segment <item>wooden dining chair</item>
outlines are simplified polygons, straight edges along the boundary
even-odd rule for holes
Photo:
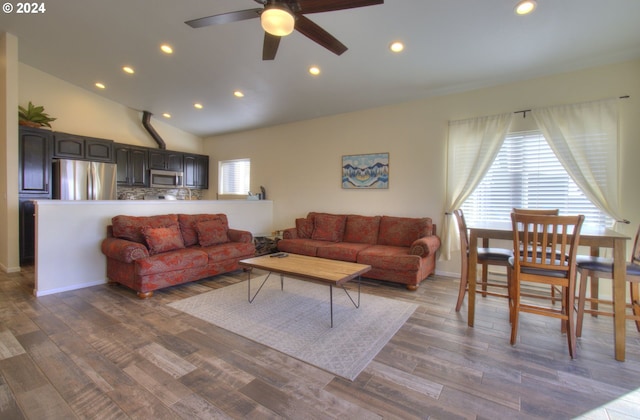
[[[514,250],[526,249],[530,252],[520,252],[509,260],[512,269],[510,293],[511,344],[515,345],[517,337],[520,312],[524,312],[557,318],[562,321],[562,330],[566,332],[570,356],[574,358],[576,354],[576,332],[574,320],[574,302],[576,287],[576,255],[580,232],[584,219],[584,215],[572,216],[555,216],[511,213],[512,221]],[[522,283],[555,286],[561,290],[562,304],[560,308],[548,305],[534,303],[533,299],[521,300]]]
[[[529,208],[513,208],[511,212],[516,213],[534,215],[552,215],[556,216],[559,215],[559,209],[555,209]],[[552,285],[550,289],[551,296],[551,300],[552,304],[556,304],[556,293],[559,291]]]
[[[603,304],[612,305],[612,300],[600,299],[598,295],[599,282],[600,278],[613,279],[613,259],[609,258],[589,256],[577,256],[577,272],[580,276],[580,283],[578,297],[578,310],[577,319],[576,334],[579,338],[582,333],[584,312],[592,314],[592,316],[602,315],[613,316],[613,311],[605,311],[600,308],[599,304]],[[630,288],[630,298],[631,302],[627,306],[632,308],[632,314],[625,315],[627,319],[635,320],[637,330],[640,332],[640,295],[639,291],[640,277],[640,228],[639,226],[635,239],[630,262],[626,266],[626,280],[629,284]],[[586,294],[588,281],[590,284],[590,294],[588,298]],[[586,310],[585,306],[587,301],[590,302],[590,308]]]
[[[481,293],[485,297],[488,295],[508,298],[509,271],[507,268],[507,284],[501,283],[489,282],[488,277],[488,265],[508,267],[508,259],[514,255],[511,249],[499,248],[482,247],[478,249],[478,263],[482,265],[482,278],[476,293]],[[465,295],[468,289],[468,262],[469,247],[468,230],[462,209],[458,209],[454,211],[460,235],[461,257],[461,278],[456,308],[456,313],[460,310]],[[489,287],[495,287],[507,289],[504,294],[492,291]]]

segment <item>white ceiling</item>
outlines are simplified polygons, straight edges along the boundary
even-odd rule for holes
[[[515,0],[387,0],[381,5],[306,16],[335,36],[350,49],[341,56],[336,56],[297,32],[283,39],[275,61],[261,61],[263,33],[258,19],[194,29],[183,23],[190,19],[261,6],[251,0],[40,0],[46,8],[45,13],[26,15],[0,13],[0,31],[13,33],[19,40],[19,61],[134,109],[151,111],[157,119],[165,111],[173,116],[166,122],[195,135],[205,136],[314,118],[531,78],[640,57],[640,0],[539,0],[534,14],[523,17],[514,15]],[[387,49],[392,40],[403,40],[407,45],[404,52],[396,56]],[[175,51],[171,57],[160,53],[159,44],[170,43]],[[312,63],[323,69],[320,77],[311,77],[306,71]],[[137,73],[131,77],[121,71],[122,65],[133,65]],[[94,88],[96,80],[108,85],[104,92]],[[239,100],[231,94],[238,88],[247,95]],[[204,109],[194,110],[193,102],[202,102]]]

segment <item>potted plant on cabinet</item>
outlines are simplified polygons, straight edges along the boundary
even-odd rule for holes
[[[50,123],[56,120],[56,118],[51,118],[48,114],[44,112],[44,106],[34,106],[30,100],[26,109],[19,105],[19,124],[26,126],[39,128],[45,126],[51,128]]]

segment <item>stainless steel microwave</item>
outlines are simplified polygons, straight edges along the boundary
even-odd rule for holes
[[[184,177],[183,172],[174,171],[158,170],[150,170],[150,187],[155,188],[174,188],[183,187],[184,183],[183,179]]]

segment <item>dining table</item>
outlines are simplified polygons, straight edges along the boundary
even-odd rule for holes
[[[602,248],[611,249],[614,262],[613,269],[612,293],[614,318],[614,347],[615,359],[619,361],[625,361],[625,348],[626,332],[625,328],[626,294],[626,244],[629,237],[612,229],[597,227],[590,225],[583,225],[579,239],[579,246],[589,247],[590,256],[598,256]],[[508,240],[513,243],[513,228],[511,222],[501,221],[480,221],[468,224],[469,233],[468,304],[468,327],[474,327],[477,270],[478,260],[478,242],[482,238],[482,247],[489,247],[489,239]]]

